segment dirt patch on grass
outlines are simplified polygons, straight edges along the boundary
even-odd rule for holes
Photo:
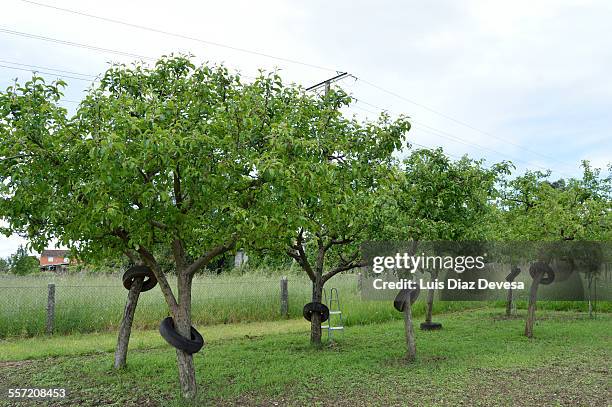
[[[31,362],[33,361],[0,361],[0,369],[3,369],[18,368],[26,366],[33,363]]]
[[[499,321],[518,320],[524,320],[526,317],[522,315],[512,315],[508,316],[504,314],[505,315],[494,315],[492,316],[492,320],[496,322]]]
[[[439,406],[553,406],[598,406],[607,407],[612,397],[609,374],[609,367],[601,365],[594,367],[592,361],[584,360],[570,364],[555,362],[549,365],[535,368],[500,369],[471,369],[469,377],[458,377],[451,382],[440,382],[435,380],[435,371],[429,380],[423,381],[422,375],[417,383],[406,375],[395,379],[390,375],[384,382],[372,383],[372,386],[341,390],[334,393],[321,392],[311,397],[296,397],[290,393],[281,395],[275,398],[266,399],[256,395],[244,395],[235,400],[218,400],[219,405],[262,406],[294,406],[307,405],[353,407],[357,405],[414,406],[434,405]]]
[[[472,395],[475,405],[548,406],[552,405],[571,406],[608,406],[612,396],[609,375],[609,368],[605,366],[592,366],[594,361],[579,361],[573,360],[572,364],[568,364],[556,362],[548,366],[536,368],[502,369],[474,369],[474,378],[481,378],[476,382],[468,385],[468,390]],[[491,389],[486,392],[478,391],[483,389]]]

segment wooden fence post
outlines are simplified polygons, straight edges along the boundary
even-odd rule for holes
[[[280,308],[281,316],[283,317],[287,317],[288,315],[288,281],[286,276],[283,276],[280,281]]]
[[[47,310],[46,331],[49,335],[53,334],[54,328],[55,303],[55,283],[48,283],[48,295]]]

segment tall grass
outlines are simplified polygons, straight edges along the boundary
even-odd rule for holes
[[[51,274],[38,276],[16,277],[0,276],[0,337],[41,335],[45,333],[47,297],[47,283],[56,283],[55,333],[64,334],[70,333],[115,330],[121,319],[127,295],[119,276],[102,276],[82,275],[59,276]],[[201,275],[194,278],[192,300],[193,323],[197,326],[273,320],[280,319],[280,277],[256,273],[242,275]],[[388,301],[363,301],[358,290],[356,274],[337,275],[325,288],[336,287],[339,292],[344,321],[346,326],[380,322],[401,318]],[[158,285],[152,290],[141,294],[133,326],[138,329],[156,329],[163,318],[168,315],[168,310]],[[290,276],[288,284],[289,290],[289,318],[301,318],[303,305],[311,300],[311,283],[306,277]],[[481,302],[448,302],[436,301],[434,309],[436,313],[487,306]],[[581,302],[540,303],[538,308],[587,311],[586,304]],[[425,313],[424,294],[413,307],[415,317],[419,318]],[[610,311],[610,303],[605,303],[599,309]],[[492,305],[505,306],[501,301]],[[171,286],[176,282],[170,279]]]

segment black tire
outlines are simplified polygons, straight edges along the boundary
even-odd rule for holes
[[[122,279],[124,287],[129,290],[133,283],[136,278],[144,278],[144,279],[141,291],[142,292],[148,291],[152,289],[157,285],[157,281],[155,276],[150,268],[146,266],[142,265],[138,265],[129,268],[123,275]]]
[[[321,322],[326,322],[329,318],[329,308],[324,304],[316,302],[312,302],[305,305],[303,309],[303,315],[306,320],[311,321],[313,313],[317,313],[321,315]]]
[[[529,272],[531,277],[535,279],[536,272],[542,271],[543,273],[542,277],[539,284],[547,285],[551,284],[555,279],[555,274],[551,267],[547,263],[539,261],[531,265]]]
[[[420,293],[420,287],[418,284],[415,289],[403,289],[399,291],[395,298],[394,302],[394,306],[397,311],[403,312],[405,307],[406,302],[410,296],[410,305],[414,304],[418,297]]]
[[[167,317],[160,323],[159,331],[161,335],[170,345],[187,353],[192,354],[199,352],[204,345],[204,340],[201,334],[192,326],[191,329],[191,339],[186,339],[175,330],[174,323],[172,317]]]
[[[438,330],[442,328],[442,324],[441,323],[433,322],[424,322],[420,324],[420,329],[423,330]]]
[[[513,267],[511,271],[505,278],[506,281],[509,282],[513,282],[516,277],[521,273],[521,269],[518,267]]]

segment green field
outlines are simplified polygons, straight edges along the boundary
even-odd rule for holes
[[[120,322],[127,295],[118,276],[66,276],[45,275],[26,277],[0,277],[0,337],[30,337],[45,334],[47,295],[47,284],[53,281],[56,285],[55,334],[66,334],[96,332],[114,332]],[[196,276],[193,287],[193,321],[196,326],[280,320],[280,275],[271,276],[258,273],[250,275],[214,275]],[[358,289],[356,274],[337,275],[328,284],[328,288],[334,287],[338,288],[347,326],[401,319],[401,315],[395,312],[389,302],[371,301],[362,301]],[[168,315],[167,307],[157,285],[153,290],[141,294],[134,324],[135,329],[156,329],[162,319]],[[311,282],[301,276],[289,275],[289,317],[299,317],[302,313],[302,307],[310,301]],[[435,303],[435,313],[482,307],[488,304],[477,302],[438,302]],[[587,311],[587,305],[583,302],[540,302],[539,307],[543,309]],[[414,306],[414,312],[417,317],[424,313],[424,294]],[[603,302],[598,305],[601,311],[610,311],[611,305]],[[525,308],[525,304],[519,301],[518,308]],[[499,302],[491,305],[502,307],[503,303]]]
[[[39,277],[0,278],[0,337],[13,336],[31,336],[44,334],[47,302],[47,282],[54,282],[56,287],[55,332],[60,334],[115,330],[119,324],[128,293],[123,287],[119,276],[46,276]],[[224,276],[220,277],[214,276],[199,276],[195,278],[193,288],[193,319],[196,324],[203,325],[280,319],[280,277],[254,276]],[[167,308],[158,285],[153,290],[141,294],[135,319],[134,326],[139,329],[152,329],[157,327],[162,319],[168,315]],[[293,278],[290,282],[290,314],[295,315],[301,314],[301,307],[305,304],[310,292],[309,283],[303,279]],[[355,288],[356,276],[346,276],[337,281],[347,293]]]
[[[211,326],[201,330],[209,343],[195,358],[200,392],[199,405],[339,405],[490,406],[495,405],[554,406],[558,405],[607,406],[612,398],[610,380],[612,337],[612,315],[603,313],[591,320],[582,313],[540,311],[534,339],[522,337],[524,311],[519,313],[520,318],[503,319],[498,308],[438,315],[436,319],[444,324],[444,330],[436,332],[417,331],[417,362],[407,365],[403,360],[405,349],[402,322],[395,321],[351,327],[334,343],[317,350],[308,345],[308,324],[302,320]],[[108,333],[7,340],[0,345],[0,382],[6,387],[66,387],[70,393],[69,399],[55,405],[169,406],[182,404],[178,400],[175,352],[153,331],[136,331],[133,336],[128,368],[120,373],[111,370],[114,335]],[[0,405],[12,405],[3,399]]]

